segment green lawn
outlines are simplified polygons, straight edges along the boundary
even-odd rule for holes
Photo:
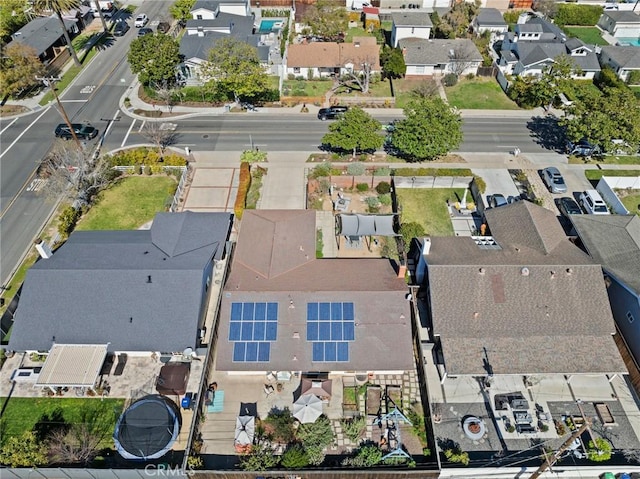
[[[352,27],[347,30],[345,37],[345,43],[350,43],[352,42],[354,37],[367,37],[374,36],[374,35],[364,30],[364,28],[360,27]]]
[[[165,206],[167,202],[173,195],[177,186],[174,177],[161,175],[155,176],[127,176],[113,187],[101,193],[100,197],[78,224],[76,230],[127,230],[136,229],[153,219],[157,212],[165,211]]]
[[[396,190],[398,201],[402,209],[402,222],[416,222],[422,225],[425,229],[426,234],[434,236],[452,236],[454,233],[447,206],[447,200],[453,203],[461,200],[464,194],[464,189],[435,188],[433,189],[409,189],[401,188]]]
[[[509,99],[497,82],[493,78],[477,77],[470,80],[462,78],[455,86],[446,88],[446,94],[450,105],[462,109],[515,110],[519,109],[515,102]]]
[[[601,179],[604,176],[623,176],[627,177],[632,176],[640,176],[640,169],[632,170],[606,170],[598,169],[596,170],[585,170],[585,175],[588,180],[592,181]]]
[[[640,156],[612,155],[608,155],[601,157],[592,157],[590,161],[586,161],[584,157],[569,156],[569,164],[609,164],[632,165],[640,165]],[[640,170],[638,170],[636,174],[640,175]]]
[[[50,397],[32,398],[11,397],[0,422],[2,431],[0,442],[4,443],[9,437],[20,435],[26,431],[32,430],[41,420],[46,413],[54,424],[76,424],[86,422],[96,427],[95,431],[104,437],[103,442],[103,448],[112,446],[111,435],[117,419],[123,409],[125,399],[71,398]],[[3,406],[7,400],[5,396],[0,402]]]
[[[330,80],[285,80],[283,83],[283,96],[315,97],[324,96],[326,92],[332,88],[333,84]]]
[[[625,207],[631,214],[635,214],[640,216],[640,190],[633,190],[633,193],[629,194],[626,191],[622,192],[618,192],[619,197],[621,201]],[[624,196],[620,196],[621,193]]]
[[[578,38],[587,44],[604,45],[609,45],[602,37],[601,33],[599,29],[595,27],[573,26],[566,26],[562,28],[569,36]]]

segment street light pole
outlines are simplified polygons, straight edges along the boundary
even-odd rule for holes
[[[82,145],[77,136],[69,118],[61,103],[59,98],[55,89],[55,82],[60,80],[60,77],[56,78],[52,76],[46,77],[36,77],[37,80],[42,81],[45,86],[49,86],[54,97],[58,105],[61,114],[65,122],[69,128],[72,136],[76,144],[81,151],[83,149]]]

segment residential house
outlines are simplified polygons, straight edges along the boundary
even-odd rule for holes
[[[481,54],[473,42],[468,39],[430,39],[407,38],[400,40],[399,46],[402,50],[405,60],[407,77],[426,77],[451,73],[459,75],[475,74],[483,59]]]
[[[493,33],[502,34],[508,32],[508,25],[505,21],[500,11],[496,8],[481,8],[472,23],[473,31],[479,36],[488,31]]]
[[[215,359],[216,369],[230,374],[255,374],[264,376],[268,371],[330,372],[338,375],[345,371],[376,372],[400,372],[414,369],[410,304],[405,297],[408,292],[404,278],[397,275],[388,260],[379,258],[316,258],[316,212],[312,210],[247,210],[243,217],[242,226],[219,311],[219,335]]]
[[[157,213],[150,229],[126,231],[74,231],[64,244],[49,257],[41,259],[28,270],[15,315],[9,347],[13,351],[49,351],[54,344],[88,345],[108,344],[108,351],[148,356],[152,352],[183,352],[187,347],[195,351],[202,347],[201,338],[214,265],[225,253],[225,244],[231,227],[231,215],[226,213],[182,213]]]
[[[427,12],[422,11],[420,12],[396,12],[392,13],[392,24],[391,45],[396,48],[400,41],[405,38],[410,38],[429,39],[433,25]]]
[[[567,38],[566,34],[555,25],[539,17],[532,17],[524,13],[519,19],[514,32],[508,32],[504,37],[500,53],[499,66],[503,74],[539,76],[561,56],[568,56],[577,67],[572,77],[576,79],[591,79],[600,71],[600,67],[594,46],[585,44],[577,38]]]
[[[629,75],[634,71],[640,71],[640,48],[632,46],[602,46],[599,56],[601,64],[610,66],[621,80],[626,81],[629,79]]]
[[[322,42],[314,42],[293,44],[288,47],[287,64],[287,73],[306,78],[317,78],[362,71],[365,64],[369,66],[372,72],[380,72],[380,49],[374,37],[354,37],[352,43]]]
[[[618,331],[631,355],[636,369],[640,376],[640,218],[636,215],[572,215],[570,219],[585,250],[596,262],[601,264],[606,276],[607,292]]]
[[[7,46],[18,43],[30,46],[35,50],[41,62],[46,65],[52,62],[56,57],[67,49],[63,29],[57,16],[49,17],[36,17],[12,35],[12,39]],[[76,21],[65,18],[64,21],[65,26],[71,38],[79,32]]]
[[[597,26],[604,30],[613,36],[618,39],[636,39],[640,38],[640,15],[631,11],[627,11],[605,10],[598,21]]]
[[[600,266],[568,239],[553,212],[529,202],[523,201],[484,211],[490,237],[426,237],[411,254],[421,289],[417,294],[421,313],[419,330],[431,404],[437,416],[435,436],[459,443],[463,451],[501,451],[507,443],[510,451],[529,451],[531,439],[550,440],[560,438],[553,421],[563,422],[567,417],[600,416],[603,426],[615,422],[631,428],[624,438],[614,439],[614,448],[634,447],[639,444],[640,424],[637,418],[638,408],[632,399],[621,405],[619,398],[632,398],[624,377],[627,370],[614,342],[615,327]],[[477,425],[475,435],[464,426],[470,416]],[[479,437],[488,438],[489,448],[476,442]]]
[[[251,13],[249,2],[245,0],[198,0],[194,5],[191,11],[192,18],[186,22],[185,32],[180,41],[180,53],[184,60],[180,66],[180,75],[187,84],[200,84],[204,81],[200,76],[201,65],[208,60],[208,53],[220,39],[232,37],[247,43],[255,47],[260,60],[265,66],[269,64],[270,46],[263,40],[263,35],[255,33],[254,17]]]

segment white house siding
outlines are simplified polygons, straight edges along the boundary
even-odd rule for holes
[[[250,10],[247,4],[230,4],[232,5],[221,4],[219,8],[221,12],[237,15],[243,16],[247,16],[250,14]]]
[[[414,38],[429,39],[431,27],[418,27],[420,26],[412,27],[399,26],[394,25],[392,33],[392,45],[397,48],[399,40],[406,38]]]
[[[211,11],[206,9],[201,8],[196,10],[191,11],[192,19],[215,19],[216,17],[216,12]]]
[[[434,75],[434,66],[424,66],[410,65],[406,65],[406,72],[405,76],[410,77],[417,77],[415,76],[421,77],[425,76],[429,77]]]

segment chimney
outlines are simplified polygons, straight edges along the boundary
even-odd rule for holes
[[[430,253],[431,245],[431,239],[428,237],[424,237],[423,240],[423,244],[422,253],[423,255],[427,255]]]
[[[397,277],[402,279],[405,278],[407,267],[406,265],[402,264],[398,266],[398,275]]]
[[[203,28],[202,26],[198,26],[197,29],[197,35],[200,37],[204,37],[204,33]]]
[[[406,57],[407,50],[406,47],[403,47],[402,50],[402,54],[405,59]]]
[[[41,240],[38,240],[35,245],[38,252],[42,259],[48,259],[52,256],[52,252],[48,244]]]

